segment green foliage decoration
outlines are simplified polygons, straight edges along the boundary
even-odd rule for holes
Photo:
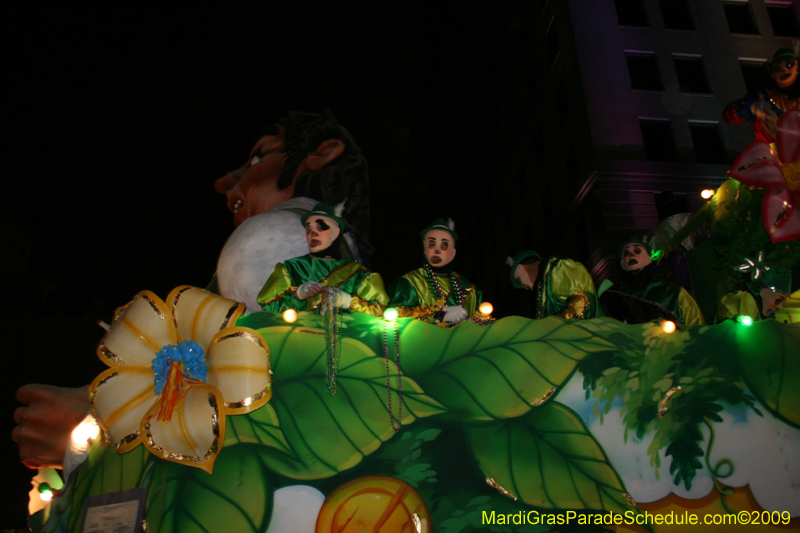
[[[256,451],[258,446],[241,444],[229,447],[216,460],[213,474],[171,462],[158,460],[154,463],[148,498],[146,519],[148,533],[167,533],[171,532],[194,533],[206,533],[210,531],[234,531],[244,533],[259,533],[266,530],[272,513],[273,490],[269,470]]]
[[[647,453],[658,474],[662,452],[670,459],[669,469],[675,483],[689,487],[704,461],[715,477],[718,469],[709,463],[701,426],[719,422],[723,405],[745,405],[759,415],[758,403],[792,426],[800,427],[800,364],[795,356],[800,350],[800,325],[782,325],[769,320],[747,328],[734,322],[667,334],[656,324],[628,325],[606,318],[575,322],[554,318],[537,321],[514,317],[483,326],[470,321],[448,331],[414,320],[397,321],[402,356],[403,430],[392,431],[387,393],[387,365],[393,417],[399,418],[398,367],[384,358],[383,320],[359,314],[343,316],[336,396],[325,388],[325,338],[320,317],[302,313],[295,324],[286,324],[278,314],[256,313],[240,319],[236,325],[258,329],[270,346],[274,378],[272,399],[267,406],[246,415],[228,416],[224,446],[211,475],[194,468],[161,460],[140,446],[120,457],[111,448],[95,446],[69,487],[66,506],[57,501],[42,531],[78,530],[85,496],[148,486],[147,531],[264,531],[270,520],[274,485],[304,480],[328,492],[345,481],[361,475],[390,475],[410,483],[428,502],[435,520],[445,533],[470,531],[487,508],[510,513],[533,507],[537,509],[623,512],[630,509],[621,478],[579,416],[557,400],[561,388],[576,371],[581,371],[587,400],[593,399],[600,422],[620,402],[626,440],[629,431],[638,438],[653,437]],[[520,499],[516,503],[485,483],[482,472]]]
[[[380,336],[374,332],[382,323],[366,315],[349,315],[343,329],[338,367],[336,395],[331,395],[325,385],[326,365],[325,338],[318,319],[309,321],[309,314],[300,313],[304,321],[299,326],[273,325],[279,315],[260,313],[259,322],[247,321],[248,327],[256,326],[271,347],[273,372],[280,377],[273,384],[273,396],[269,404],[275,413],[254,416],[263,420],[249,431],[242,429],[242,435],[246,434],[278,444],[260,448],[261,455],[266,464],[278,474],[295,479],[305,480],[329,477],[354,467],[396,434],[391,427],[387,391],[387,363],[388,367],[388,383],[393,397],[392,416],[399,419],[399,392],[396,364],[379,356]],[[427,395],[412,378],[402,376],[403,424],[411,424],[416,418],[441,414],[446,409]],[[234,421],[238,432],[247,422]]]
[[[78,531],[84,512],[84,501],[87,496],[121,491],[142,486],[155,458],[141,445],[123,455],[118,455],[111,447],[101,445],[101,439],[96,439],[90,449],[89,455],[86,461],[77,472],[70,488],[70,496],[72,503],[72,508],[69,520],[69,531]]]
[[[624,403],[621,412],[626,429],[625,439],[631,429],[639,439],[652,433],[652,439],[647,451],[656,473],[661,465],[660,451],[666,447],[666,456],[671,457],[670,470],[675,484],[682,484],[689,490],[698,469],[704,468],[701,459],[704,455],[701,425],[722,421],[718,414],[726,403],[730,405],[744,404],[760,415],[753,396],[748,393],[736,361],[737,341],[744,327],[731,321],[713,327],[701,326],[670,334],[664,333],[658,324],[652,323],[635,326],[617,325],[614,336],[621,351],[611,356],[603,354],[586,358],[579,366],[584,375],[584,387],[597,401],[596,410],[601,417],[609,412],[613,401],[620,397]],[[793,328],[781,327],[774,337],[762,337],[760,343],[774,342]]]
[[[508,420],[494,426],[468,428],[467,435],[472,449],[482,471],[504,489],[529,505],[547,509],[588,509],[623,513],[632,508],[625,495],[627,491],[598,442],[590,434],[577,413],[557,402],[550,403],[532,411],[519,420]]]
[[[762,405],[776,417],[795,427],[800,429],[800,328],[800,324],[784,325],[772,320],[755,322],[750,328],[735,328],[735,347],[744,381]]]
[[[415,377],[426,392],[448,408],[447,417],[462,422],[491,422],[524,415],[535,406],[542,404],[568,380],[581,360],[589,353],[603,353],[616,348],[612,343],[568,321],[554,317],[536,321],[518,317],[510,317],[489,326],[481,326],[469,320],[451,331],[432,328],[421,322],[410,322],[403,331],[400,342],[407,357],[403,367],[404,371]],[[425,357],[411,357],[422,353]]]

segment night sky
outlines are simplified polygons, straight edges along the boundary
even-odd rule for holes
[[[286,7],[267,2],[237,12],[170,8],[70,7],[54,13],[52,6],[5,8],[2,20],[4,98],[2,106],[4,192],[2,196],[3,348],[3,503],[0,507],[0,529],[24,527],[30,472],[18,463],[16,446],[10,439],[15,390],[24,383],[37,382],[73,386],[85,385],[104,368],[93,353],[103,331],[94,322],[110,320],[114,309],[145,288],[163,297],[178,284],[206,285],[214,272],[218,254],[233,226],[224,198],[213,191],[214,180],[243,163],[261,128],[292,110],[319,111],[328,108],[349,129],[369,161],[372,186],[373,267],[390,279],[419,265],[418,231],[438,216],[451,216],[458,221],[476,217],[489,176],[478,177],[468,169],[489,167],[498,141],[493,139],[491,98],[480,94],[509,78],[497,74],[518,51],[505,40],[506,27],[518,27],[515,10],[470,2],[405,4],[363,10]],[[462,249],[458,271],[469,270],[469,259],[479,253],[477,242]]]

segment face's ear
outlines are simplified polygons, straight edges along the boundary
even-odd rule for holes
[[[320,169],[340,156],[343,152],[345,148],[344,142],[338,139],[330,139],[323,142],[312,152],[308,154],[301,164],[298,170],[305,171],[315,171]]]
[[[515,270],[514,275],[517,280],[521,284],[528,288],[533,288],[533,284],[530,279],[527,271],[524,264],[518,264]]]
[[[333,220],[331,219],[327,219],[331,228],[330,233],[331,237],[331,241],[335,240],[340,234],[341,233],[341,229],[337,223]]]

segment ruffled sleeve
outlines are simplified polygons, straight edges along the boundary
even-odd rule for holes
[[[751,105],[758,100],[757,95],[749,94],[743,98],[727,104],[723,112],[723,120],[727,123],[735,125],[741,124],[748,120],[753,120],[756,118],[751,109]]]
[[[599,310],[595,287],[592,279],[585,267],[579,262],[565,258],[560,259],[551,259],[551,266],[550,271],[547,275],[546,287],[547,291],[547,316],[554,315],[569,310],[575,318],[594,318],[598,316]]]
[[[755,319],[759,316],[759,310],[755,299],[749,292],[743,291],[736,291],[738,292],[729,293],[722,297],[717,306],[717,322],[738,316],[748,316]]]
[[[412,309],[420,305],[420,301],[417,293],[410,281],[404,277],[403,277],[396,280],[392,286],[392,296],[389,303],[389,307],[398,308],[398,312],[401,308]]]
[[[352,296],[350,307],[351,311],[364,313],[379,317],[383,315],[383,312],[389,302],[389,298],[384,286],[383,280],[380,274],[376,273],[369,273],[361,282],[357,289],[357,293]]]
[[[300,311],[305,310],[306,302],[297,298],[295,294],[298,287],[293,285],[293,281],[288,271],[283,263],[278,263],[264,286],[258,294],[257,301],[263,310],[278,313],[290,308]]]
[[[685,289],[681,288],[678,300],[680,315],[687,328],[697,325],[705,325],[706,323],[703,315],[698,305],[695,300]]]

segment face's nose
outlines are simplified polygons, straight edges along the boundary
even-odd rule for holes
[[[234,187],[244,174],[246,171],[245,166],[241,167],[241,168],[227,172],[224,176],[216,180],[215,185],[215,190],[219,193],[225,195]]]
[[[217,180],[214,184],[214,190],[221,194],[228,194],[228,191],[232,189],[238,180],[239,179],[235,177],[227,174]]]

